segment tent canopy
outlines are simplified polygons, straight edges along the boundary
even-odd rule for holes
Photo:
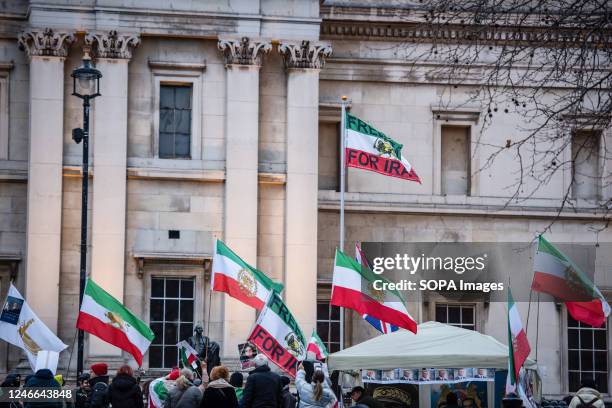
[[[406,368],[443,368],[476,367],[502,369],[508,369],[508,347],[490,336],[469,330],[436,322],[430,321],[418,325],[417,335],[405,330],[401,330],[393,333],[379,336],[354,346],[332,354],[328,357],[328,366],[330,370],[383,369]],[[535,368],[535,363],[528,359],[525,365],[528,368]]]

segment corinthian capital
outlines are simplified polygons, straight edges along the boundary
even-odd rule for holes
[[[89,33],[85,38],[85,44],[92,47],[95,57],[100,58],[108,58],[131,59],[132,55],[132,51],[140,42],[139,37],[134,34],[119,34],[116,30],[112,30],[107,33]]]
[[[30,56],[46,56],[67,57],[69,45],[76,39],[72,33],[64,32],[57,32],[50,28],[46,28],[43,30],[30,29],[19,34],[18,38],[19,48],[24,51]]]
[[[326,57],[332,54],[332,49],[330,45],[325,43],[316,43],[306,40],[305,40],[300,43],[290,42],[281,42],[278,47],[279,53],[282,54],[286,69],[287,68],[322,68]]]
[[[226,65],[236,64],[241,65],[251,65],[260,66],[262,55],[270,51],[272,47],[270,42],[259,40],[252,40],[247,37],[242,37],[240,40],[236,39],[219,39],[218,43],[218,47],[224,54]]]

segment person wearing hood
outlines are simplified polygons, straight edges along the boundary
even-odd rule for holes
[[[581,387],[576,393],[572,399],[569,408],[583,408],[587,407],[594,408],[604,408],[605,406],[603,399],[601,395],[596,388],[595,381],[591,378],[583,378],[581,381]]]
[[[193,384],[194,378],[193,371],[185,368],[180,371],[180,376],[175,381],[175,385],[168,394],[168,396],[164,402],[164,408],[198,408],[202,399],[202,392],[197,386]]]
[[[282,387],[279,375],[271,371],[268,365],[268,359],[264,354],[259,354],[252,360],[256,367],[248,376],[243,392],[243,397],[241,401],[241,408],[275,408],[281,406],[281,395]]]
[[[144,408],[142,391],[133,375],[133,369],[128,365],[122,365],[117,371],[116,375],[109,386],[108,391],[108,401],[113,408]]]
[[[281,393],[282,403],[281,408],[296,408],[297,404],[297,399],[290,391],[290,381],[291,381],[289,377],[283,375],[281,378],[282,391]]]
[[[17,388],[20,387],[20,374],[11,373],[6,376],[4,381],[0,385],[0,387],[13,387]],[[12,408],[22,406],[18,403],[8,402],[0,402],[0,408]]]
[[[37,371],[34,375],[29,378],[24,387],[27,388],[60,388],[60,386],[55,379],[53,374],[51,370],[45,368]],[[24,408],[61,408],[63,403],[59,402],[27,402],[24,404]]]
[[[229,370],[224,366],[215,366],[210,373],[210,381],[205,390],[200,406],[202,408],[215,408],[219,407],[230,408],[238,408],[239,406],[234,387],[227,382],[229,378]]]

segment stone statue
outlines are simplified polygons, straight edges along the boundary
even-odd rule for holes
[[[194,330],[194,335],[188,338],[187,342],[191,345],[198,354],[198,358],[202,359],[206,358],[207,368],[208,374],[216,366],[220,366],[220,358],[219,356],[220,348],[218,343],[209,339],[208,337],[203,335],[203,329],[201,325],[197,324]]]

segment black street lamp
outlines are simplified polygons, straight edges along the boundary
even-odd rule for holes
[[[81,305],[83,298],[86,279],[87,235],[88,185],[88,169],[89,149],[88,145],[89,131],[89,116],[90,100],[100,95],[100,79],[102,75],[100,71],[92,67],[90,57],[86,51],[85,53],[82,66],[74,70],[71,75],[73,79],[73,95],[83,99],[83,127],[72,129],[72,138],[77,144],[83,141],[82,175],[81,230],[80,257],[80,278],[79,305]],[[84,355],[84,332],[79,329],[78,334],[77,376],[83,373]]]

